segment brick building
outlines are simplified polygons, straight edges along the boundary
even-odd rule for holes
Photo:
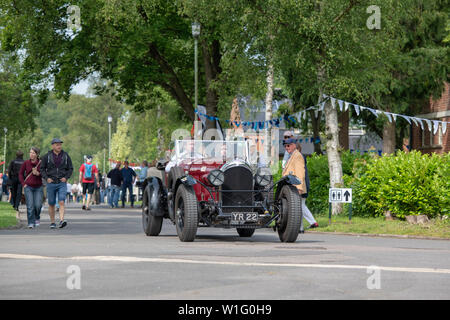
[[[428,129],[427,125],[424,124],[425,131],[413,124],[412,129],[412,149],[420,150],[424,153],[445,153],[450,151],[450,124],[447,124],[447,129],[444,135],[440,125],[438,132],[434,135]],[[440,98],[437,100],[430,99],[429,103],[423,109],[422,113],[415,117],[426,119],[444,121],[450,122],[450,83],[445,83],[444,91]]]

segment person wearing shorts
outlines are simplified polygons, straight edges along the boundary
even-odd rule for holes
[[[79,180],[82,181],[82,186],[83,202],[82,209],[84,210],[91,211],[90,207],[91,199],[95,189],[95,181],[99,181],[98,173],[98,169],[96,167],[92,162],[92,156],[86,156],[86,162],[81,165],[79,172]],[[93,179],[95,175],[96,180]],[[87,199],[85,198],[87,193]]]
[[[42,177],[47,183],[46,189],[49,208],[49,213],[51,222],[50,227],[52,229],[56,228],[55,217],[55,212],[56,198],[58,195],[58,200],[60,208],[59,213],[60,219],[59,228],[63,228],[68,224],[64,219],[65,208],[64,206],[67,190],[67,182],[73,172],[73,165],[70,156],[62,148],[62,141],[56,138],[51,141],[52,150],[42,157],[41,166],[41,173]]]

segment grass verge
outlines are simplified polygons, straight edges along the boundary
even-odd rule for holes
[[[17,222],[16,217],[16,213],[14,209],[12,207],[10,203],[4,202],[0,202],[0,229],[2,228],[6,228],[14,226],[16,226]]]
[[[337,216],[332,216],[331,224],[329,224],[328,216],[317,216],[316,219],[319,224],[319,228],[311,229],[307,230],[309,231],[349,233],[368,234],[399,235],[406,236],[436,237],[450,239],[450,219],[444,220],[434,219],[425,224],[409,224],[408,222],[399,220],[390,221],[386,221],[384,217],[370,218],[372,217],[353,217],[350,223],[347,215],[339,215]]]

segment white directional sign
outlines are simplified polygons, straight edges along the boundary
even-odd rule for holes
[[[329,191],[329,202],[332,203],[351,203],[352,201],[352,189],[350,188],[330,188]]]

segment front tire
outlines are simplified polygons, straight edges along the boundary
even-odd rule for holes
[[[175,202],[175,221],[177,232],[179,239],[183,242],[190,242],[194,241],[196,235],[198,224],[198,217],[197,200],[194,191],[192,187],[186,187],[185,185],[181,184],[178,188],[176,195]]]
[[[149,186],[147,186],[144,192],[142,203],[142,219],[143,227],[144,231],[147,236],[158,236],[161,231],[163,221],[163,217],[157,217],[152,215],[150,211],[149,198],[150,200],[150,193]]]
[[[279,237],[282,242],[295,242],[298,236],[302,219],[302,206],[301,197],[296,187],[289,185],[284,185],[279,195],[280,214],[280,218],[277,226]]]

